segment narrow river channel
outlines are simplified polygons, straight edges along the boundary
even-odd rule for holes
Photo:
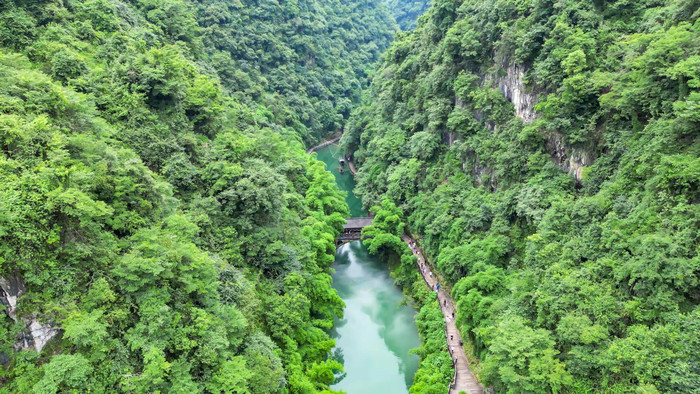
[[[345,374],[331,387],[335,390],[343,390],[349,394],[372,393],[407,393],[418,367],[419,356],[409,354],[409,350],[420,345],[420,341],[415,323],[415,311],[411,306],[403,304],[405,300],[401,290],[394,285],[386,264],[368,253],[366,248],[359,240],[342,246],[337,250],[334,265],[333,285],[346,304],[344,319],[337,320],[332,335],[336,342],[335,353],[344,364]],[[355,183],[346,166],[344,174],[340,174],[338,158],[341,156],[335,144],[318,151],[318,158],[326,163],[327,167],[335,176],[340,188],[348,192],[347,200],[353,218],[368,215],[362,209],[361,202],[353,193]]]

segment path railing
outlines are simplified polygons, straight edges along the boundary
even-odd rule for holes
[[[462,391],[472,394],[480,394],[484,392],[484,388],[475,377],[472,372],[463,345],[460,333],[454,320],[455,305],[448,292],[445,286],[440,293],[438,273],[433,274],[432,270],[427,276],[424,271],[430,268],[423,252],[419,247],[417,243],[406,234],[401,237],[404,242],[414,243],[412,250],[418,257],[417,265],[425,282],[432,291],[436,291],[436,297],[444,319],[445,329],[445,340],[447,345],[447,349],[452,359],[454,371],[453,377],[448,390],[450,394],[452,394]],[[442,301],[440,295],[443,294]],[[423,264],[421,268],[421,259]]]
[[[454,356],[453,352],[450,348],[448,327],[445,323],[444,327],[445,337],[445,341],[448,353],[450,354],[454,372],[452,380],[449,386],[450,389],[454,389],[456,384],[457,374],[457,367]],[[427,287],[432,291],[432,287],[426,278],[422,271],[421,265],[419,260],[417,260],[417,267]],[[440,304],[439,294],[439,290],[436,290],[436,298],[438,305],[442,313],[442,308]],[[428,265],[427,262],[424,258],[424,264]],[[416,243],[415,249],[419,250]]]

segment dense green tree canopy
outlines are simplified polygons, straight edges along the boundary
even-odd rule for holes
[[[265,106],[273,115],[276,122],[294,129],[307,142],[315,142],[328,134],[342,129],[352,109],[360,100],[360,88],[368,85],[368,75],[393,36],[394,23],[383,0],[334,0],[318,1],[300,0],[290,1],[212,0],[198,6],[204,52],[227,90],[240,100]]]
[[[292,393],[327,392],[342,365],[330,355],[334,344],[327,333],[344,307],[329,278],[335,243],[349,210],[330,173],[304,149],[332,133],[344,131],[342,142],[359,164],[358,191],[376,218],[364,232],[369,251],[385,255],[397,283],[417,301],[421,363],[411,393],[443,393],[452,372],[444,346],[441,315],[415,270],[415,259],[399,236],[407,230],[419,236],[436,269],[447,281],[458,307],[457,321],[479,360],[479,378],[499,392],[695,392],[700,385],[700,142],[700,5],[694,0],[444,0],[425,1],[383,0],[281,1],[263,0],[11,0],[0,3],[0,280],[0,392],[181,392]],[[390,46],[395,20],[405,32]]]
[[[343,311],[343,303],[331,286],[330,270],[336,238],[349,211],[344,199],[324,165],[305,153],[304,145],[342,128],[374,62],[390,41],[394,26],[383,1],[291,1],[19,0],[0,3],[0,278],[22,284],[16,308],[5,304],[0,315],[0,392],[169,392],[302,393],[327,391],[341,365],[329,356],[334,343],[326,332]],[[31,345],[29,324],[56,334],[38,353]]]
[[[430,4],[430,0],[388,0],[390,10],[401,30],[406,31],[414,29],[418,18],[426,12]]]

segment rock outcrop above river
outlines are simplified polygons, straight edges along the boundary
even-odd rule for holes
[[[20,334],[14,346],[16,350],[25,350],[33,347],[37,352],[41,352],[45,345],[59,333],[58,329],[46,323],[41,323],[38,316],[34,315],[30,318],[18,318],[17,314],[19,298],[27,291],[24,283],[20,276],[16,275],[6,277],[0,277],[0,301],[5,307],[5,313],[16,322],[20,320],[26,324],[26,330]]]
[[[18,276],[14,275],[6,278],[4,277],[0,277],[0,301],[5,307],[5,311],[11,319],[17,321],[16,315],[18,298],[25,293],[26,289],[23,280]]]
[[[570,148],[565,142],[564,136],[558,133],[552,133],[548,135],[547,148],[549,150],[553,163],[561,168],[576,179],[580,183],[583,179],[583,172],[586,167],[593,164],[595,157],[589,151],[579,148]]]
[[[515,106],[515,115],[526,123],[532,122],[536,118],[536,114],[534,108],[536,101],[536,95],[527,89],[524,82],[525,71],[524,67],[516,64],[512,64],[505,67],[506,74],[497,79],[497,84],[506,99],[507,99]]]

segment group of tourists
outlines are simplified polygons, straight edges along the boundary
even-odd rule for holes
[[[413,240],[408,240],[408,244],[413,254],[417,256],[420,263],[420,269],[422,274],[425,275],[426,273],[426,269],[424,261],[421,261],[420,256],[419,257],[418,254],[417,246]],[[429,271],[427,272],[430,278],[432,278],[432,273],[433,272]]]
[[[432,271],[426,268],[425,262],[421,259],[415,241],[409,239],[408,244],[413,254],[417,256],[420,270],[424,277],[427,275],[431,280],[433,277]],[[458,359],[455,355],[455,344],[458,342],[454,340],[454,335],[450,335],[449,339],[450,345],[448,349],[453,359],[456,366]],[[430,285],[430,281],[426,280],[431,288],[431,290],[436,292],[438,295],[438,302],[440,302],[439,292],[440,286],[438,282],[434,285]],[[446,324],[451,323],[455,316],[454,309],[450,315],[445,314]],[[447,298],[442,300],[443,310],[447,308]],[[459,346],[463,346],[463,342],[459,339]]]
[[[453,333],[456,328],[454,326],[450,327],[450,323],[455,322],[455,310],[447,292],[443,292],[445,297],[441,297],[439,292],[440,286],[438,282],[434,279],[432,274],[423,257],[419,252],[416,242],[407,237],[405,238],[413,254],[416,255],[419,268],[426,283],[431,289],[431,291],[435,291],[437,300],[445,318],[446,324],[445,331],[446,335],[447,349],[453,361],[455,370],[455,380],[451,383],[451,388],[455,387],[458,371],[457,365],[461,355],[457,350],[457,345],[462,349],[464,345],[457,332],[456,334],[448,334],[451,330]],[[461,354],[463,361],[468,364],[464,354]]]
[[[429,270],[425,267],[425,262],[418,253],[418,248],[415,242],[409,238],[408,245],[413,253],[418,259],[420,270],[425,278],[426,273],[431,280],[433,277],[433,272]],[[455,358],[454,359],[455,366],[457,363],[457,357],[455,357],[455,345],[458,341],[460,346],[464,346],[464,344],[461,340],[455,341],[454,335],[450,335],[449,346],[450,355]],[[435,291],[438,295],[438,302],[440,302],[440,284],[431,285],[428,281],[432,291]],[[449,325],[455,317],[454,309],[449,315],[445,313],[445,320]],[[442,300],[443,308],[447,309],[447,297]]]

